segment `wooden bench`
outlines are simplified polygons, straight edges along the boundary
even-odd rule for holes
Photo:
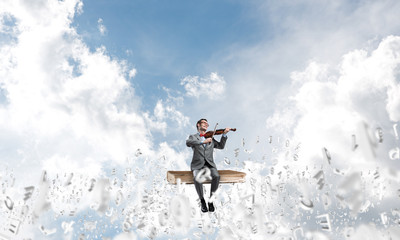
[[[237,171],[229,170],[217,170],[220,175],[220,183],[241,183],[245,182],[245,179],[246,173]],[[192,171],[168,171],[167,174],[167,181],[171,184],[177,184],[177,179],[180,178],[182,183],[193,184],[193,175]],[[211,181],[206,181],[203,183],[211,183]]]

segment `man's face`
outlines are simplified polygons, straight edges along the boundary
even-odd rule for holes
[[[199,123],[199,129],[203,130],[207,130],[207,129],[209,125],[207,121],[203,120]]]

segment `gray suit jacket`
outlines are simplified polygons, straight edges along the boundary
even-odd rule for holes
[[[206,146],[204,147],[199,133],[196,134],[190,135],[188,139],[186,140],[186,144],[187,146],[192,148],[193,150],[193,156],[191,164],[191,170],[198,170],[202,168],[205,164],[206,160],[212,167],[216,168],[216,166],[213,159],[213,150],[214,148],[223,149],[225,145],[227,138],[228,137],[221,137],[220,143],[213,138],[213,142],[205,144]]]

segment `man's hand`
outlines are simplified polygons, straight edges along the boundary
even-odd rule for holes
[[[203,142],[204,144],[209,143],[213,142],[212,141],[212,138],[206,138]]]
[[[225,128],[224,132],[225,134],[229,132],[231,129],[232,128]]]

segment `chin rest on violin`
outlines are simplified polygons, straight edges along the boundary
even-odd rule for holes
[[[221,178],[220,179],[220,183],[241,183],[245,182],[245,179],[246,173],[237,171],[229,170],[218,170],[218,172]],[[178,179],[180,179],[182,183],[193,184],[193,175],[192,171],[168,171],[167,174],[167,181],[171,184],[177,184]],[[211,183],[211,181],[207,180],[209,181],[203,182],[206,183]]]

